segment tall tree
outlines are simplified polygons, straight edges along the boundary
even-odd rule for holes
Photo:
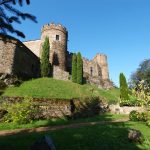
[[[48,77],[50,74],[50,68],[49,55],[50,51],[49,38],[47,37],[46,36],[42,49],[41,64],[41,76],[44,77]]]
[[[126,79],[123,73],[120,73],[119,79],[120,81],[120,96],[121,100],[129,100],[129,94],[128,96],[129,92],[128,86],[126,80]]]
[[[83,82],[83,62],[82,57],[80,52],[78,52],[77,55],[77,82],[78,84],[82,84]]]
[[[132,87],[136,87],[140,82],[141,81],[143,80],[145,82],[143,83],[150,87],[150,59],[145,59],[147,60],[142,61],[140,64],[138,68],[131,76],[130,86]]]
[[[77,81],[77,55],[74,53],[72,57],[72,82],[76,83]]]
[[[30,5],[30,0],[0,0],[0,33],[7,36],[8,32],[17,34],[17,36],[19,36],[23,38],[25,38],[24,32],[23,34],[21,31],[17,30],[13,27],[13,23],[15,22],[21,24],[21,19],[23,20],[28,19],[33,20],[31,21],[37,22],[36,19],[36,17],[28,13],[24,13],[15,8],[15,5],[18,4],[20,5],[18,6],[23,6],[23,1],[26,1],[26,4]],[[11,14],[13,15],[10,15]]]

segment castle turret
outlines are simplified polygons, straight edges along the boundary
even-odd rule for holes
[[[107,56],[103,54],[97,54],[94,59],[94,61],[96,61],[99,65],[101,68],[102,79],[105,80],[109,80],[109,76],[108,67],[107,60]]]
[[[68,36],[68,32],[65,27],[64,27],[60,24],[55,24],[51,23],[51,24],[44,25],[41,31],[42,32],[41,37],[41,47],[44,41],[46,36],[50,37],[49,38],[50,46],[50,61],[53,66],[56,65],[54,66],[59,66],[59,68],[65,71],[66,69],[66,60],[67,44]]]

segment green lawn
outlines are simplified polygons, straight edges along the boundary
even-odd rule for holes
[[[74,123],[87,122],[105,121],[115,120],[116,119],[120,119],[125,117],[129,117],[127,115],[123,115],[117,114],[113,115],[109,113],[105,114],[98,115],[94,117],[81,119],[73,120],[68,120],[64,118],[60,119],[43,120],[34,121],[30,123],[26,124],[22,124],[20,125],[16,123],[0,123],[0,130],[9,130],[23,128],[34,128],[48,126],[65,125]]]
[[[56,146],[56,150],[149,150],[150,148],[150,130],[148,127],[141,123],[133,122],[129,122],[127,123],[121,123],[102,125],[96,125],[71,129],[63,129],[55,131],[36,133],[30,133],[22,134],[7,136],[0,137],[0,147],[4,150],[29,150],[34,141],[40,138],[45,135],[51,136]],[[127,138],[128,128],[133,128],[141,130],[146,140],[142,145],[137,144],[129,142]]]
[[[20,85],[20,87],[11,87],[6,89],[2,95],[3,96],[17,96],[24,97],[26,96],[40,98],[51,98],[66,99],[83,97],[92,96],[99,96],[104,97],[110,102],[117,102],[119,95],[119,90],[117,89],[107,90],[99,89],[95,86],[84,84],[86,85],[81,85],[67,81],[56,80],[51,78],[38,78],[40,79],[35,79],[28,81],[27,81]]]

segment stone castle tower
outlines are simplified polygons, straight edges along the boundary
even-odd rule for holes
[[[95,63],[96,62],[100,65],[101,69],[101,75],[103,80],[108,80],[109,78],[108,66],[107,61],[107,56],[103,54],[98,54],[100,55],[96,55],[94,59]]]
[[[49,39],[50,45],[50,60],[49,60],[53,68],[53,72],[52,73],[54,78],[58,79],[67,80],[70,78],[72,59],[72,53],[69,53],[67,47],[68,36],[68,32],[67,29],[60,24],[56,24],[52,23],[51,24],[47,24],[42,27],[41,32],[41,39],[39,40],[35,40],[24,42],[25,46],[29,48],[37,57],[41,58],[42,48],[42,46],[46,37],[50,38]],[[103,54],[98,54],[92,59],[94,60],[89,60],[85,58],[83,58],[83,71],[85,80],[89,83],[98,85],[100,87],[112,87],[112,83],[110,82],[109,75],[107,60],[107,56]]]
[[[41,31],[41,48],[46,37],[50,38],[49,39],[50,45],[50,61],[53,67],[54,66],[59,66],[59,68],[65,71],[66,71],[67,57],[66,59],[67,48],[68,34],[68,30],[67,32],[66,28],[59,24],[58,25],[52,24],[46,24],[48,25],[44,25]],[[41,55],[41,52],[40,53]]]

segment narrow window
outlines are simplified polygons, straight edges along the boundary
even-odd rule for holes
[[[94,68],[90,67],[90,75],[93,76],[93,69]]]
[[[56,35],[56,40],[59,41],[59,35]]]

